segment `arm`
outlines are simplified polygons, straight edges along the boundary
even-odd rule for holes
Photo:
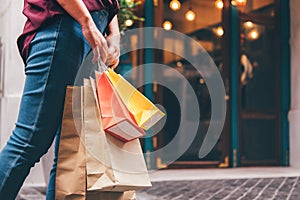
[[[108,47],[107,63],[111,68],[115,68],[119,64],[120,50],[120,35],[118,21],[117,14],[112,20],[108,26],[108,34],[106,38],[107,43]]]
[[[97,28],[88,10],[82,0],[57,0],[58,3],[62,6],[65,11],[69,14],[80,24],[82,28],[82,32],[85,38],[88,42],[93,50],[94,55],[93,62],[98,61],[101,55],[103,62],[106,62],[108,49],[107,43],[104,37]]]
[[[115,15],[114,18],[113,18],[108,26],[109,35],[112,34],[114,34],[119,35],[120,31],[119,33],[119,28],[117,15]]]

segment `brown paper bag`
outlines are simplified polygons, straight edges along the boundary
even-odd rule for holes
[[[83,87],[68,87],[66,94],[65,103],[59,149],[56,177],[56,200],[132,200],[136,199],[134,191],[116,192],[101,192],[95,185],[87,190],[87,179],[91,183],[95,182],[95,180],[99,179],[99,175],[105,178],[104,174],[109,174],[110,169],[101,166],[97,160],[95,161],[94,153],[98,153],[98,148],[85,148],[88,141],[88,145],[102,144],[101,140],[94,140],[93,134],[83,134],[87,133],[83,128],[83,91]],[[91,88],[89,87],[85,96],[87,105],[89,105],[89,99],[94,99]],[[100,152],[100,156],[103,162],[109,162],[108,156],[104,153]],[[98,115],[97,106],[96,107],[96,112],[91,114],[85,113],[85,117]],[[104,144],[107,142],[104,137],[95,137],[105,141]],[[88,123],[88,127],[94,125]],[[97,135],[106,136],[103,133]],[[100,127],[95,126],[97,131]],[[102,145],[98,145],[100,150]],[[89,165],[85,165],[88,161]],[[87,177],[87,170],[89,174]],[[105,156],[107,156],[107,160],[106,160]]]
[[[58,156],[56,178],[56,200],[85,200],[86,188],[86,170],[85,151],[84,146],[81,139],[82,122],[81,109],[81,87],[68,87],[66,93],[64,110],[63,117]],[[72,98],[73,94],[76,98]]]
[[[114,137],[104,132],[97,102],[95,97],[96,93],[94,85],[94,80],[90,81],[86,80],[84,82],[83,109],[83,116],[84,120],[83,127],[83,131],[85,136],[86,156],[87,182],[87,191],[121,191],[141,189],[146,187],[150,187],[151,185],[139,140],[137,139],[125,143]]]
[[[56,200],[127,200],[135,200],[135,191],[117,192],[86,192],[86,171],[85,148],[83,144],[82,125],[82,110],[81,106],[82,102],[81,93],[83,88],[79,87],[68,87],[66,94],[65,103],[59,149],[56,177]]]

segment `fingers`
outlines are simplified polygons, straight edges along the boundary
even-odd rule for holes
[[[106,64],[111,67],[114,68],[118,65],[119,61],[120,53],[119,48],[114,47],[110,47],[108,50],[108,54]]]
[[[105,40],[104,43],[103,41],[100,49],[99,47],[100,52],[100,56],[103,62],[106,63],[108,54],[108,48],[107,43]]]
[[[92,49],[93,53],[94,57],[93,55],[92,63],[96,63],[100,58],[100,54],[99,49],[100,48],[96,47]]]
[[[120,51],[118,47],[112,46],[108,48],[108,58],[118,58],[120,55]]]
[[[118,66],[119,62],[119,58],[120,54],[119,51],[113,48],[110,49],[108,53],[104,52],[105,54],[103,57],[101,54],[101,48],[96,47],[92,49],[94,55],[92,61],[94,63],[98,62],[101,58],[102,62],[107,64],[106,65],[114,69],[115,68]],[[105,62],[104,61],[105,58],[106,62]],[[104,59],[103,58],[104,56]]]
[[[119,59],[114,59],[116,60],[112,60],[114,61],[109,64],[111,65],[108,65],[109,67],[113,69],[117,67],[119,63]]]
[[[95,63],[101,59],[104,63],[106,63],[108,56],[108,49],[107,44],[106,42],[102,42],[102,44],[100,45],[95,46],[92,50],[94,55],[92,61],[94,63]]]
[[[102,48],[96,47],[92,49],[93,51],[94,56],[93,57],[92,62],[95,63],[101,59],[103,62],[107,64],[107,66],[111,67],[112,68],[116,68],[118,66],[119,62],[120,52],[119,53],[118,49],[113,48],[109,48],[108,52],[106,54],[106,51]],[[101,55],[101,48],[104,52],[104,56]],[[103,61],[106,60],[105,62]]]

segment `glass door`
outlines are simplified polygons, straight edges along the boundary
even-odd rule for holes
[[[230,0],[196,0],[180,1],[180,9],[175,10],[171,8],[171,1],[179,2],[175,0],[154,1],[150,0],[145,2],[153,6],[153,12],[148,20],[152,20],[155,27],[163,27],[167,30],[174,30],[185,34],[201,45],[215,63],[222,77],[226,92],[227,112],[223,131],[216,144],[209,154],[203,158],[199,158],[198,154],[210,123],[211,113],[211,101],[207,86],[203,77],[187,59],[172,52],[161,50],[147,50],[143,49],[132,52],[123,62],[131,68],[142,65],[148,51],[153,62],[162,64],[182,75],[187,82],[183,83],[181,79],[171,75],[166,70],[162,75],[164,82],[177,88],[178,93],[182,94],[180,100],[170,89],[159,84],[153,83],[151,91],[154,102],[163,106],[167,115],[166,121],[159,125],[158,133],[147,139],[143,139],[144,149],[147,154],[147,161],[152,162],[151,167],[156,168],[168,167],[173,168],[249,166],[262,165],[279,165],[282,157],[281,146],[281,103],[282,93],[281,88],[282,80],[280,58],[280,37],[278,24],[280,20],[278,16],[279,6],[279,0],[244,0],[240,1]],[[191,144],[173,164],[166,166],[168,159],[163,151],[155,157],[151,157],[151,152],[162,149],[168,145],[177,136],[180,123],[186,123],[183,135],[177,142],[174,152],[181,148],[186,138],[190,133],[188,128],[199,124],[195,138]],[[189,52],[193,58],[199,57],[199,52],[195,51],[190,45],[179,38],[168,38],[154,32],[153,39],[176,52]],[[187,95],[185,91],[187,86],[191,86],[197,98],[198,105],[193,108],[189,104],[191,96]],[[134,45],[140,45],[145,41],[133,36],[129,44]],[[145,78],[146,74],[137,70],[136,75],[138,82]],[[196,118],[190,116],[196,109],[200,109],[200,117]],[[191,9],[194,13],[193,17],[186,15]]]
[[[280,162],[280,86],[280,71],[278,47],[279,36],[276,24],[275,5],[274,0],[248,0],[244,6],[239,8],[239,17],[240,21],[239,25],[240,31],[239,37],[240,45],[239,91],[238,101],[239,105],[239,146],[240,164],[243,166],[252,165],[278,165]]]
[[[199,158],[198,154],[210,123],[211,115],[211,101],[207,86],[201,73],[198,72],[191,63],[183,58],[171,52],[162,51],[154,50],[155,62],[164,64],[176,70],[186,78],[187,84],[191,86],[197,97],[198,104],[196,109],[200,109],[200,118],[189,117],[188,115],[181,118],[186,113],[191,113],[195,111],[192,106],[180,107],[180,102],[184,105],[188,105],[190,96],[185,94],[186,86],[181,80],[166,74],[165,81],[168,81],[170,85],[175,85],[181,91],[184,98],[178,99],[167,87],[158,86],[156,92],[156,100],[166,109],[167,115],[166,124],[159,134],[154,137],[154,150],[162,148],[170,143],[178,133],[179,124],[184,122],[187,126],[182,134],[189,134],[189,126],[199,125],[196,136],[189,148],[175,162],[167,167],[172,168],[212,167],[229,167],[230,134],[229,127],[226,123],[220,138],[217,143],[209,154],[203,158]],[[223,19],[224,5],[218,5],[215,0],[190,0],[188,1],[180,1],[181,5],[179,10],[173,10],[171,6],[171,1],[164,1],[162,8],[160,13],[157,13],[156,26],[162,26],[166,29],[170,28],[185,34],[200,44],[212,59],[226,82],[229,86],[228,67],[227,60],[223,57],[229,57],[229,52],[225,50],[224,45],[225,32],[224,27],[229,25],[224,23]],[[163,38],[162,42],[176,51],[190,52],[194,57],[201,56],[196,52],[190,46],[180,39]],[[187,15],[188,11],[193,11],[195,15],[193,19],[189,19]],[[164,163],[165,158],[162,154],[161,157],[157,158],[158,164]],[[178,144],[184,143],[184,136]]]

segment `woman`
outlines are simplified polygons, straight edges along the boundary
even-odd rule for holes
[[[117,0],[24,0],[24,8],[23,12],[27,19],[23,32],[18,39],[18,46],[25,65],[26,80],[22,97],[18,119],[14,130],[9,140],[0,154],[0,200],[14,200],[31,168],[47,152],[57,134],[56,143],[58,144],[66,87],[73,84],[78,70],[83,60],[92,48],[95,62],[101,58],[108,65],[114,68],[118,65],[120,52],[119,47],[120,40],[118,22],[116,15],[119,8]],[[55,182],[56,158],[51,172],[49,186],[47,192],[47,199],[51,200],[55,199]],[[55,153],[57,158],[57,149],[58,145],[56,145]],[[104,30],[107,34],[104,38]]]

